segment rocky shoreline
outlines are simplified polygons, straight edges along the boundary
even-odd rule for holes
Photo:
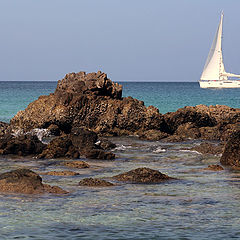
[[[222,154],[220,161],[222,165],[235,169],[240,168],[240,149],[239,145],[240,135],[240,110],[221,105],[211,106],[200,105],[193,107],[188,106],[171,113],[161,114],[158,109],[152,106],[146,107],[143,102],[131,97],[122,97],[122,86],[111,81],[106,74],[99,71],[95,73],[87,73],[83,72],[67,74],[63,79],[59,80],[55,92],[46,96],[41,96],[35,101],[29,104],[26,109],[17,113],[9,123],[0,122],[0,156],[29,156],[40,159],[53,159],[57,158],[74,159],[82,158],[93,159],[112,160],[116,158],[115,154],[110,150],[117,146],[108,140],[108,136],[127,136],[132,135],[144,140],[168,142],[181,142],[190,140],[201,140],[203,143],[193,149],[204,154]],[[84,181],[80,185],[109,186],[113,183],[104,182],[105,180],[94,179],[90,178]],[[150,169],[148,179],[139,182],[146,183],[162,182],[155,179],[156,172]],[[125,175],[125,179],[142,179],[142,171],[134,169],[134,177]],[[89,167],[85,164],[75,163],[74,168]],[[39,129],[43,134],[40,139],[36,134]],[[208,170],[220,170],[222,166],[213,167]],[[0,187],[1,191],[8,188]],[[44,193],[43,187],[39,192]],[[65,174],[75,175],[69,172]]]

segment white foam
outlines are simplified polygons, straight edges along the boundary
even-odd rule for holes
[[[157,153],[166,152],[166,149],[164,149],[160,147],[157,148],[157,149],[153,151],[153,153]]]

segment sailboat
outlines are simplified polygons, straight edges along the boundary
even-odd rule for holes
[[[224,15],[222,11],[219,25],[214,39],[210,50],[199,82],[201,88],[240,88],[240,80],[230,80],[228,79],[229,77],[240,78],[240,75],[235,74],[231,73],[227,73],[225,70],[223,62],[222,45],[222,39],[223,17]]]

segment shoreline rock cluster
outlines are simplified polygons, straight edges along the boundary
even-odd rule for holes
[[[93,159],[114,159],[115,155],[108,150],[116,146],[102,137],[111,136],[135,135],[142,139],[167,142],[179,142],[191,139],[197,139],[213,141],[222,141],[222,145],[203,143],[194,150],[204,153],[219,154],[223,151],[220,163],[224,165],[236,168],[240,167],[240,110],[221,105],[212,106],[198,105],[194,107],[188,106],[166,114],[161,114],[158,109],[153,106],[146,107],[143,102],[131,97],[122,97],[122,86],[111,81],[106,74],[99,71],[95,73],[87,73],[83,72],[67,74],[63,79],[59,80],[55,92],[45,96],[41,96],[35,101],[29,104],[26,109],[17,113],[9,123],[0,122],[0,155],[33,156],[37,158],[66,158],[75,159],[82,157]],[[34,133],[35,129],[43,129],[51,139],[46,145]],[[87,181],[98,185],[97,181],[91,179]]]

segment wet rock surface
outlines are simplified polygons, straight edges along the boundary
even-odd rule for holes
[[[240,167],[240,131],[237,131],[231,136],[229,140],[226,144],[222,155],[220,161],[222,165],[225,165],[233,167]]]
[[[34,155],[40,153],[44,150],[45,146],[35,135],[28,134],[15,137],[9,134],[7,134],[0,138],[0,153],[4,155],[11,154],[13,154],[21,156]]]
[[[160,183],[164,181],[174,179],[170,177],[156,170],[155,170],[148,168],[138,168],[133,170],[114,176],[113,178],[119,181],[127,182],[132,183],[145,183],[149,184],[154,183]]]
[[[101,179],[95,178],[85,178],[83,179],[79,182],[80,187],[81,186],[96,187],[104,187],[115,186],[115,184],[109,182]]]
[[[224,145],[219,143],[220,144],[216,144],[205,142],[202,143],[192,148],[191,149],[203,154],[209,154],[218,155],[222,153],[223,151]]]
[[[60,188],[60,187],[47,185],[42,183],[42,179],[39,175],[32,171],[28,169],[18,169],[16,170],[0,174],[0,192],[16,193],[27,194],[40,194],[47,193],[62,194],[66,194],[67,192]]]

